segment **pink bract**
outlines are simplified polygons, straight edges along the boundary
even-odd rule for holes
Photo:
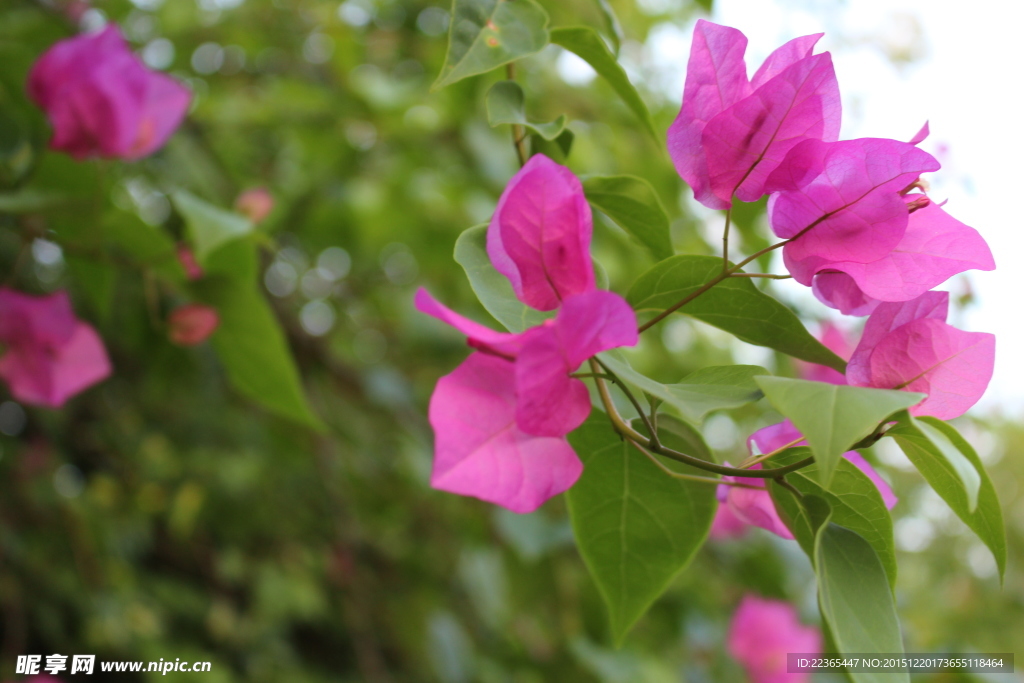
[[[813,279],[812,286],[812,292],[817,299],[826,305],[839,311],[845,315],[860,316],[869,315],[877,306],[879,302],[865,295],[850,276],[843,272],[826,270],[816,274]]]
[[[849,303],[859,298],[866,302],[877,301],[900,302],[915,298],[946,281],[951,276],[971,269],[994,270],[995,263],[988,245],[977,231],[952,217],[937,204],[930,203],[910,214],[905,233],[894,249],[880,259],[869,263],[843,262],[820,262],[808,270],[801,261],[790,263],[791,271],[798,280],[806,282],[810,270],[814,272],[814,284],[819,290],[818,279],[825,275],[842,273],[846,295],[837,295],[835,286],[830,283],[824,286],[831,289],[829,300],[838,300],[840,311],[848,313],[859,309]],[[910,195],[904,199],[912,200],[923,195]]]
[[[822,638],[818,629],[801,624],[796,610],[787,602],[765,599],[752,595],[748,595],[743,598],[732,619],[727,639],[727,646],[730,654],[743,665],[753,683],[789,683],[809,681],[811,675],[801,673],[787,674],[787,653],[819,653],[822,648]]]
[[[768,204],[769,223],[776,236],[790,240],[783,249],[786,266],[799,282],[809,286],[814,273],[827,263],[844,261],[868,263],[886,256],[899,244],[907,227],[909,210],[900,193],[917,180],[922,172],[938,170],[939,164],[932,156],[908,143],[885,139],[866,138],[828,143],[810,139],[797,145],[768,179],[766,187],[772,194]]]
[[[518,393],[517,422],[524,431],[532,434],[554,436],[566,434],[582,424],[591,410],[587,388],[581,380],[569,377],[585,360],[596,354],[613,348],[636,345],[638,338],[636,318],[631,307],[619,296],[610,292],[597,290],[567,298],[553,324],[536,327],[525,333],[525,342],[516,364],[517,388]]]
[[[990,381],[994,367],[995,339],[992,334],[964,332],[945,323],[949,295],[944,292],[929,292],[916,299],[902,303],[881,303],[868,319],[861,341],[848,364],[847,377],[850,384],[925,393],[928,397],[909,411],[915,415],[928,415],[943,419],[951,419],[963,414],[980,399]]]
[[[247,190],[238,195],[235,201],[235,210],[248,218],[254,223],[260,223],[270,214],[274,206],[274,198],[266,188],[259,187]]]
[[[102,340],[91,326],[76,319],[65,291],[42,297],[30,296],[8,289],[0,289],[0,341],[8,347],[0,360],[0,375],[9,385],[12,395],[19,401],[56,408],[62,406],[67,399],[109,376],[111,368]]]
[[[744,201],[754,201],[765,193],[765,180],[793,146],[806,139],[833,140],[838,138],[841,110],[838,87],[829,53],[810,54],[821,34],[794,39],[773,52],[749,82],[743,57],[747,40],[740,31],[699,19],[694,32],[681,110],[668,132],[668,149],[679,174],[693,189],[696,200],[713,209],[730,208],[733,195]]]
[[[578,178],[568,169],[555,163],[544,155],[534,155],[509,182],[498,203],[487,233],[487,250],[494,267],[509,279],[516,295],[522,302],[538,310],[552,310],[558,308],[567,297],[593,290],[595,286],[594,272],[589,251],[592,231],[592,215]]]
[[[416,293],[414,302],[417,309],[453,327],[465,335],[469,346],[490,354],[513,360],[517,357],[522,347],[524,335],[518,334],[497,332],[464,317],[446,307],[431,296],[427,290],[420,288]]]
[[[161,147],[183,120],[191,100],[189,90],[167,75],[148,69],[130,49],[114,24],[97,33],[81,35],[58,42],[43,54],[32,68],[28,83],[28,94],[47,114],[54,131],[50,146],[80,159],[96,155],[113,158],[136,159],[149,155]]]
[[[438,489],[479,498],[505,507],[517,513],[531,512],[549,498],[570,488],[582,473],[582,463],[564,438],[532,436],[520,430],[516,424],[515,370],[512,362],[478,352],[471,355],[453,372],[439,380],[429,405],[429,420],[435,432],[435,451],[431,485]]]

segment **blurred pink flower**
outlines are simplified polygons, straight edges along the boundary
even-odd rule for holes
[[[274,198],[266,188],[259,187],[247,190],[238,195],[235,202],[235,210],[248,218],[255,224],[261,223],[274,208]]]
[[[744,58],[747,41],[741,31],[702,20],[696,24],[688,65],[681,112],[668,130],[668,149],[679,174],[693,189],[695,199],[711,209],[730,208],[734,195],[742,201],[755,201],[765,193],[765,179],[782,162],[788,151],[803,140],[837,140],[842,109],[830,53],[811,54],[822,33],[794,39],[772,53],[749,81]]]
[[[215,308],[199,304],[187,304],[177,308],[170,313],[167,320],[168,324],[168,335],[171,342],[181,346],[191,346],[200,344],[204,341],[215,331],[219,324],[219,315]]]
[[[727,647],[730,654],[743,665],[752,683],[799,683],[811,680],[807,673],[787,673],[787,653],[818,654],[822,648],[822,636],[817,628],[801,624],[796,610],[787,602],[762,598],[752,595],[745,595],[733,616],[727,639]]]
[[[194,281],[203,277],[204,272],[196,259],[193,251],[185,244],[182,243],[177,246],[177,256],[178,260],[186,274],[187,279]]]
[[[991,379],[994,367],[995,335],[962,331],[946,324],[949,296],[947,292],[928,292],[912,300],[901,303],[881,303],[868,319],[861,339],[848,364],[846,376],[851,385],[904,390],[927,394],[927,398],[909,410],[913,415],[928,415],[943,419],[951,419],[963,414],[980,399]]]
[[[191,99],[189,90],[169,76],[151,70],[132,52],[115,25],[111,24],[98,33],[79,35],[59,42],[46,51],[34,65],[29,75],[28,94],[47,114],[54,131],[50,146],[80,159],[96,155],[109,158],[136,159],[149,155],[161,147],[183,120]]]
[[[0,341],[8,347],[0,360],[0,377],[8,383],[12,394],[19,401],[56,408],[62,406],[67,399],[109,376],[111,368],[103,343],[93,327],[75,318],[67,293],[62,291],[48,296],[31,296],[5,288],[0,290]]]
[[[592,215],[578,178],[568,169],[554,162],[542,154],[534,155],[508,183],[496,207],[487,235],[487,252],[495,268],[509,279],[516,295],[522,302],[538,310],[555,310],[569,296],[595,290],[595,281],[593,267],[589,250],[592,232]]]

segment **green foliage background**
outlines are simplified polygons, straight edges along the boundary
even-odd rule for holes
[[[26,236],[53,239],[65,249],[60,264],[22,263],[14,284],[30,292],[69,288],[79,314],[97,325],[113,357],[115,376],[56,411],[29,408],[23,429],[0,437],[0,675],[10,676],[16,654],[95,653],[101,660],[212,660],[208,681],[726,681],[743,676],[722,650],[730,612],[745,591],[795,600],[809,621],[817,620],[810,567],[797,547],[755,529],[742,541],[707,544],[619,649],[612,650],[601,600],[574,547],[563,499],[528,517],[428,489],[432,439],[424,410],[435,381],[466,355],[461,338],[411,309],[413,290],[422,284],[458,311],[488,321],[451,254],[460,232],[485,220],[517,164],[508,126],[488,127],[484,94],[503,74],[495,72],[429,92],[445,58],[444,5],[411,0],[304,0],[97,1],[96,6],[123,26],[134,46],[174,45],[168,71],[189,81],[197,99],[188,122],[161,153],[139,163],[76,162],[45,150],[47,124],[24,97],[24,78],[34,58],[72,29],[50,3],[6,0],[0,10],[0,271],[13,274]],[[963,421],[995,480],[1008,523],[1010,562],[1002,591],[981,545],[911,471],[888,466],[898,494],[897,537],[934,539],[914,552],[900,552],[896,595],[908,652],[1008,652],[1024,641],[1024,502],[1017,485],[1024,477],[1020,425],[996,419],[987,425],[999,439]],[[567,114],[576,139],[567,163],[579,174],[635,174],[651,182],[671,218],[676,251],[713,255],[666,154],[604,81],[570,87],[553,68],[561,49],[553,46],[517,64],[529,116],[536,122]],[[259,332],[187,350],[170,345],[160,321],[170,307],[188,300],[218,301],[234,310],[268,300],[296,361],[310,405],[257,383],[247,392],[234,389],[222,358],[266,337]],[[221,250],[206,266],[214,274],[294,273],[304,283],[282,297],[221,286],[164,286],[181,280],[172,245],[190,234],[168,196],[180,188],[226,209],[241,189],[263,185],[277,200],[271,217],[256,228],[256,249]],[[656,379],[672,382],[706,365],[733,362],[722,332],[682,319],[646,341],[632,362]],[[653,262],[650,253],[598,216],[594,252],[620,294]],[[627,0],[609,0],[625,30],[623,53],[642,66],[638,45],[657,21],[684,22],[704,10],[699,4],[646,13]],[[762,404],[708,418],[721,457],[735,459],[747,433],[775,420]],[[553,27],[583,24],[606,30],[600,2],[543,0]],[[738,210],[739,248],[748,254],[767,244],[759,205]],[[342,247],[351,258],[351,272],[331,284],[308,274],[328,247]],[[658,132],[666,130],[679,104],[644,90]],[[205,43],[228,48],[211,74],[197,57]],[[326,304],[336,317],[327,335],[307,332]]]

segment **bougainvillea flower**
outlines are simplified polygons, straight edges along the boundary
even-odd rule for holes
[[[109,376],[111,368],[102,340],[91,326],[75,318],[67,293],[63,291],[41,297],[27,295],[8,289],[0,289],[0,340],[7,348],[0,360],[0,377],[6,381],[13,396],[21,402],[59,408],[72,396]]]
[[[247,190],[238,195],[235,202],[235,210],[248,218],[254,223],[261,223],[273,209],[274,205],[274,198],[266,188],[259,187]]]
[[[522,429],[531,434],[551,436],[566,434],[582,424],[589,414],[591,405],[585,383],[569,376],[588,358],[608,349],[637,344],[638,336],[635,313],[625,300],[612,292],[596,290],[567,298],[555,320],[526,332],[522,350],[516,363],[517,389],[519,400],[517,407],[517,422]]]
[[[765,193],[765,180],[796,144],[807,139],[832,141],[838,138],[841,110],[838,86],[829,53],[810,54],[822,33],[794,39],[773,52],[749,82],[744,57],[747,40],[739,30],[700,20],[696,24],[688,65],[681,110],[668,132],[668,149],[679,174],[693,189],[696,200],[713,209],[730,208],[733,195],[744,201],[755,201]]]
[[[569,376],[587,359],[596,354],[612,348],[635,345],[638,337],[635,314],[622,297],[610,292],[597,290],[567,298],[556,318],[518,334],[496,332],[463,317],[446,308],[422,289],[416,294],[416,305],[419,310],[447,323],[467,335],[469,345],[489,355],[498,357],[515,364],[517,405],[516,417],[519,428],[532,435],[561,436],[578,427],[588,417],[591,405],[586,388],[582,381]]]
[[[799,282],[809,286],[813,275],[823,264],[845,261],[868,263],[886,256],[899,244],[907,227],[910,210],[901,193],[918,180],[921,173],[939,169],[939,163],[929,154],[908,143],[885,139],[866,138],[828,143],[810,139],[797,145],[768,179],[766,187],[772,194],[768,204],[769,223],[775,235],[790,240],[783,249],[786,266]]]
[[[579,180],[570,170],[539,154],[534,156],[508,183],[498,203],[487,233],[487,251],[495,268],[509,279],[516,295],[522,302],[538,310],[555,310],[568,296],[595,290],[595,276],[589,250],[592,232],[592,215]]]
[[[810,673],[788,673],[787,653],[817,654],[822,650],[822,638],[818,629],[801,624],[795,608],[783,601],[765,599],[752,595],[745,595],[732,618],[727,639],[728,652],[742,664],[753,683],[796,683],[810,680]]]
[[[863,336],[847,367],[847,379],[851,385],[904,390],[927,394],[927,398],[910,409],[911,414],[932,416],[942,419],[951,419],[963,414],[980,399],[990,381],[994,367],[995,339],[992,334],[964,332],[947,324],[948,292],[928,292],[913,300],[901,303],[881,303],[867,320]]]
[[[755,478],[723,476],[722,481],[742,484],[746,486],[736,486],[724,484],[719,485],[717,493],[720,505],[728,507],[733,516],[748,525],[762,528],[790,541],[795,538],[778,515],[763,478]],[[761,469],[762,465],[758,464],[749,469],[755,470]]]
[[[47,114],[54,131],[50,146],[80,159],[96,155],[113,158],[136,159],[149,155],[161,147],[183,120],[191,99],[190,91],[168,75],[150,70],[130,49],[116,26],[111,24],[99,33],[81,35],[60,41],[44,53],[32,68],[28,83],[28,94]]]
[[[825,270],[814,275],[812,286],[812,291],[816,298],[827,306],[838,310],[845,315],[858,316],[867,316],[878,306],[879,301],[866,296],[851,277],[844,272]]]
[[[189,304],[178,307],[168,315],[168,336],[172,343],[183,346],[191,346],[200,344],[208,338],[215,330],[219,324],[219,316],[216,310],[209,306],[198,304]]]
[[[830,322],[822,324],[822,329],[819,338],[823,345],[844,360],[848,360],[856,345],[843,330]],[[834,369],[829,367],[796,359],[793,360],[798,376],[806,380],[824,382],[835,384],[846,384],[846,376]]]
[[[715,540],[737,538],[744,535],[750,526],[736,515],[726,501],[724,493],[719,499],[719,503],[709,531],[709,537]],[[720,486],[719,490],[726,488]]]
[[[995,263],[988,245],[977,231],[952,217],[936,204],[930,202],[910,214],[905,233],[897,246],[880,259],[869,263],[835,262],[819,265],[814,281],[824,273],[844,273],[849,279],[842,285],[849,294],[839,299],[840,304],[857,299],[855,291],[861,292],[863,300],[898,302],[916,298],[956,274],[971,269],[994,270]],[[804,281],[807,274],[798,261],[792,264],[791,271],[797,279]],[[904,198],[912,202],[922,201],[923,195],[909,195]]]
[[[516,424],[516,379],[514,363],[478,352],[472,354],[454,371],[438,381],[429,406],[429,420],[435,432],[435,450],[431,484],[434,488],[477,498],[503,506],[517,513],[531,512],[549,498],[571,488],[582,471],[582,464],[565,438],[536,436],[525,433]]]

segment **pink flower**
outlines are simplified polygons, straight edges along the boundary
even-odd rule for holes
[[[549,498],[565,491],[575,483],[582,471],[582,464],[564,437],[533,436],[518,428],[515,417],[517,406],[515,368],[513,364],[498,357],[477,352],[472,354],[454,371],[438,381],[429,405],[429,420],[435,432],[435,452],[431,483],[434,488],[477,498],[503,506],[517,513],[531,512]]]
[[[949,296],[947,292],[928,292],[909,302],[879,304],[866,323],[862,338],[848,364],[846,376],[851,385],[904,390],[927,394],[927,398],[909,410],[913,415],[928,415],[943,419],[951,419],[963,414],[981,398],[992,376],[994,365],[995,339],[992,334],[963,332],[945,323]]]
[[[951,276],[970,269],[993,270],[995,265],[990,249],[979,233],[946,213],[941,207],[918,193],[903,197],[910,206],[920,206],[910,213],[906,229],[899,243],[880,259],[867,263],[845,261],[817,262],[807,268],[804,261],[790,264],[794,277],[803,282],[812,276],[816,295],[828,305],[833,305],[845,314],[869,314],[877,301],[901,302],[913,299],[946,281]],[[826,283],[818,284],[823,276],[830,278]]]
[[[786,265],[797,281],[809,286],[814,273],[836,262],[870,263],[889,255],[900,243],[907,228],[910,210],[901,193],[918,180],[921,173],[939,169],[936,159],[913,145],[893,140],[865,138],[828,143],[810,139],[797,145],[768,179],[766,187],[772,194],[768,204],[769,224],[776,235],[789,240],[783,251]]]
[[[439,381],[431,400],[430,421],[436,434],[433,487],[497,503],[517,512],[528,512],[574,483],[583,467],[563,437],[584,422],[591,408],[584,382],[569,376],[590,356],[612,348],[636,344],[637,328],[634,312],[622,298],[610,292],[596,290],[566,298],[556,318],[518,334],[496,332],[465,318],[444,307],[421,288],[416,295],[416,308],[466,333],[469,345],[478,350],[453,372]]]
[[[19,401],[56,408],[62,406],[67,399],[110,375],[111,366],[101,339],[91,326],[75,318],[67,293],[62,291],[48,296],[39,297],[27,295],[6,288],[0,290],[0,341],[8,347],[0,360],[0,375],[9,385],[12,395]]]
[[[177,257],[180,264],[185,272],[187,279],[194,281],[202,278],[204,274],[203,270],[196,259],[193,251],[183,243],[177,246]]]
[[[50,146],[80,159],[95,155],[114,158],[137,159],[151,154],[162,146],[183,120],[191,99],[190,92],[173,78],[147,68],[129,48],[116,26],[110,25],[99,33],[82,35],[60,41],[44,53],[32,68],[28,83],[28,94],[46,113],[55,131]]]
[[[274,205],[274,201],[273,197],[267,189],[261,187],[247,190],[243,192],[236,198],[235,205],[235,210],[248,218],[255,224],[261,223],[272,210]]]
[[[829,53],[811,54],[822,33],[792,40],[774,51],[749,81],[743,57],[747,40],[740,31],[699,19],[695,29],[688,66],[681,111],[668,132],[668,149],[679,174],[693,189],[696,200],[713,209],[730,208],[734,195],[742,201],[755,201],[765,193],[765,180],[794,146],[804,140],[837,140],[842,115],[838,87]]]
[[[538,310],[554,310],[569,296],[590,291],[595,288],[594,272],[589,251],[592,231],[592,215],[578,178],[568,169],[555,163],[544,155],[537,154],[509,182],[498,203],[488,230],[487,250],[494,267],[509,279],[517,297],[524,303]]]
[[[187,304],[177,308],[168,315],[168,335],[171,342],[181,346],[191,346],[200,344],[208,338],[215,330],[219,324],[219,315],[213,307],[197,304]]]
[[[787,653],[818,654],[822,648],[822,638],[819,629],[801,624],[796,610],[787,602],[762,598],[752,595],[745,595],[731,621],[727,641],[727,647],[731,655],[743,665],[753,683],[796,683],[809,680],[809,674],[803,673],[788,674]]]

